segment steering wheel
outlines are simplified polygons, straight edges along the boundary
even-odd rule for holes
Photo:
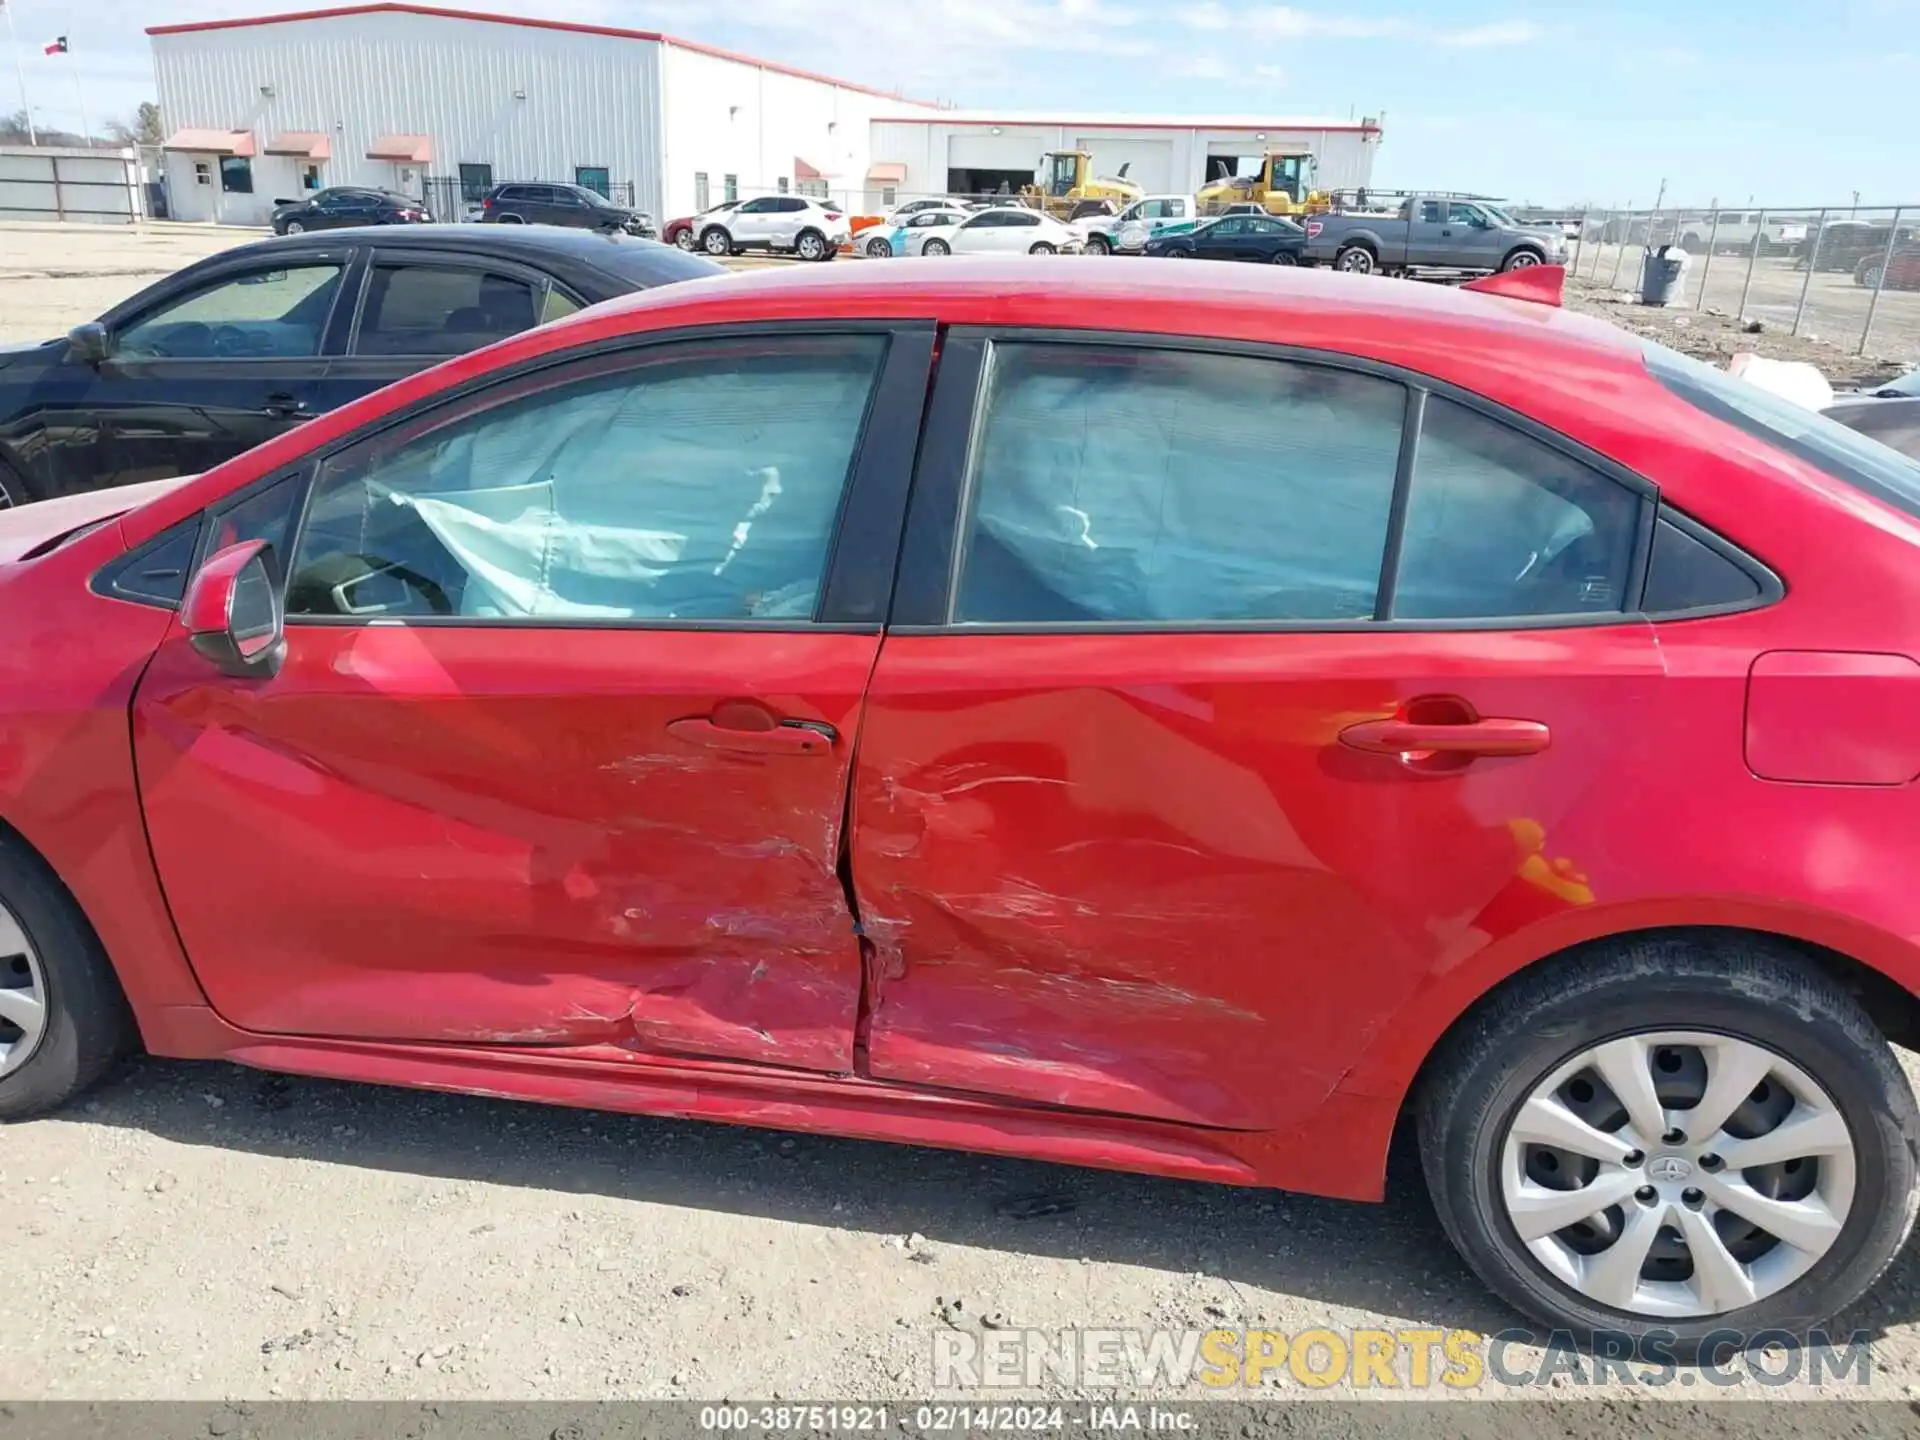
[[[257,348],[254,340],[248,333],[230,325],[222,325],[213,330],[210,343],[213,354],[222,357],[237,357],[246,355]]]
[[[210,348],[209,329],[203,322],[190,322],[174,324],[162,332],[163,338],[158,337],[140,342],[137,353],[159,358],[194,358]]]

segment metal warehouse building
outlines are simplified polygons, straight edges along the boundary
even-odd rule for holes
[[[730,196],[781,191],[858,196],[867,191],[873,117],[941,113],[899,97],[652,32],[381,3],[266,17],[151,27],[159,105],[170,128],[163,150],[170,212],[177,219],[263,224],[277,199],[343,183],[378,186],[422,197],[443,217],[493,183],[525,180],[576,181],[661,216],[690,212]]]
[[[1300,118],[1111,115],[1074,117],[959,111],[914,114],[900,109],[884,111],[873,125],[872,150],[875,173],[897,183],[902,193],[991,193],[1029,183],[1041,153],[1064,150],[1089,151],[1096,174],[1110,177],[1126,166],[1126,176],[1150,193],[1185,193],[1224,176],[1253,173],[1268,150],[1312,154],[1321,187],[1354,188],[1370,185],[1372,161],[1382,135],[1381,124],[1372,118],[1353,121]]]

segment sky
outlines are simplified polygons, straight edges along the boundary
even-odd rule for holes
[[[1651,206],[1664,181],[1667,204],[1920,204],[1920,129],[1913,112],[1920,81],[1920,0],[1718,0],[1482,5],[1403,0],[1285,5],[1206,0],[464,0],[464,8],[659,30],[914,96],[985,108],[1382,117],[1386,134],[1373,171],[1376,186],[1478,191],[1521,203]],[[318,8],[318,0],[7,0],[36,117],[59,128],[79,129],[74,70],[94,126],[154,96],[145,25]],[[11,54],[0,65],[0,111],[21,105]],[[42,42],[67,34],[71,56],[44,56]]]

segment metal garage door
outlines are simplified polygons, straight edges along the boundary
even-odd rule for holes
[[[1095,174],[1103,177],[1117,175],[1123,163],[1128,165],[1127,177],[1149,193],[1164,193],[1189,188],[1174,184],[1172,158],[1173,144],[1172,140],[1118,136],[1083,136],[1076,141],[1077,147],[1092,153]]]
[[[1023,170],[1031,176],[1044,144],[1029,134],[992,135],[983,130],[955,134],[949,137],[947,168],[974,170]]]

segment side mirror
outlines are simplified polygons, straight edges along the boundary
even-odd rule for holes
[[[89,364],[97,365],[108,358],[110,343],[109,333],[104,325],[97,322],[85,322],[74,327],[69,331],[68,338],[70,354],[75,358]]]
[[[257,539],[232,545],[215,553],[196,573],[186,593],[181,613],[193,648],[224,674],[238,678],[270,678],[279,671],[286,652],[282,606],[265,561],[268,542]]]

